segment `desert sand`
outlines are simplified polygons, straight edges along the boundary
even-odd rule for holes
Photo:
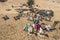
[[[23,29],[26,23],[32,23],[26,20],[28,19],[25,17],[21,17],[20,20],[15,21],[13,17],[17,15],[18,13],[15,9],[20,7],[15,7],[13,8],[11,7],[12,5],[17,6],[21,6],[22,4],[26,4],[27,0],[7,0],[9,1],[2,3],[1,1],[0,4],[0,40],[60,40],[60,30],[58,29],[51,32],[46,32],[49,36],[49,38],[42,38],[38,36],[32,35],[33,36],[29,36],[28,37],[27,32],[26,33]],[[60,12],[60,0],[35,0],[35,5],[38,5],[38,9],[50,9],[54,11],[54,17],[52,18],[52,22],[50,23],[53,23],[53,21],[60,21],[60,14],[59,16]],[[11,19],[9,19],[6,21],[5,21],[1,18],[5,15],[9,15],[7,16]],[[12,9],[10,11],[6,11],[6,9]],[[60,22],[59,24],[55,27],[59,27],[60,26]],[[56,36],[57,35],[56,39],[52,36]],[[46,22],[49,23],[51,22]]]

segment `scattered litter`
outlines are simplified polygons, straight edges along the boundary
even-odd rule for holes
[[[19,16],[15,16],[14,19],[17,20],[21,18]]]
[[[5,21],[9,19],[10,18],[6,15],[2,17]]]

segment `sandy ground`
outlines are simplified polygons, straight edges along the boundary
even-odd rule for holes
[[[8,0],[7,2],[3,3],[0,2],[0,40],[55,40],[55,38],[52,37],[55,35],[57,35],[59,38],[56,39],[58,40],[60,40],[60,34],[60,30],[58,29],[51,32],[46,32],[49,36],[49,38],[42,38],[38,36],[32,35],[33,36],[28,36],[26,32],[24,31],[23,30],[25,24],[29,22],[30,23],[32,22],[27,21],[27,18],[25,17],[21,17],[20,20],[15,21],[13,17],[17,15],[18,12],[15,10],[13,9],[18,8],[20,7],[11,8],[13,7],[11,7],[12,5],[16,6],[20,6],[28,1],[26,0]],[[39,6],[38,9],[50,9],[54,11],[54,18],[53,16],[52,21],[56,21],[54,20],[60,21],[60,14],[59,16],[60,12],[59,14],[60,10],[60,1],[58,0],[35,0],[35,5],[38,5]],[[5,15],[8,15],[10,19],[6,21],[5,21],[1,18]],[[11,11],[6,11],[6,9],[11,9]],[[58,28],[60,25],[59,23],[57,26]],[[54,3],[54,1],[55,1],[55,2]],[[48,21],[48,23],[49,23],[49,22]]]

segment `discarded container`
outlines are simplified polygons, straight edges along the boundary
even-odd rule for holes
[[[28,31],[29,25],[30,24],[26,24],[24,29],[26,30],[24,31]]]
[[[35,21],[34,19],[34,24],[38,24],[39,22],[39,20],[37,18]]]

